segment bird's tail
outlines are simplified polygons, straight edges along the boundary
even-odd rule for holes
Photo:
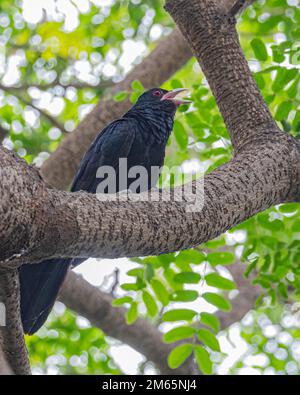
[[[19,268],[19,272],[21,299],[21,316],[23,325],[24,333],[32,335],[44,324],[54,304],[62,284],[73,259],[59,259],[57,260],[50,260],[37,264],[32,264],[24,265]]]

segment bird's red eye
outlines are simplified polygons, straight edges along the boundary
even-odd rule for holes
[[[158,97],[161,96],[161,91],[159,90],[155,90],[153,93],[153,95]]]

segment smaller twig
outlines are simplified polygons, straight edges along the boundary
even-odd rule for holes
[[[40,114],[52,124],[56,127],[60,129],[63,133],[67,133],[67,131],[64,127],[56,118],[52,116],[46,111],[38,107],[29,100],[28,100],[22,96],[13,92],[12,93],[13,88],[1,85],[0,84],[0,89],[6,92],[15,96],[16,97],[26,105],[27,105],[38,111]]]
[[[105,286],[105,285],[108,281],[111,275],[112,274],[107,274],[109,275],[105,275],[102,280],[102,281],[98,287],[101,291]]]
[[[1,126],[0,127],[0,144],[2,144],[3,140],[8,136],[9,132],[9,131]]]
[[[7,361],[5,357],[5,355],[0,344],[0,375],[13,375],[13,372]]]
[[[104,81],[97,85],[92,85],[87,83],[81,82],[71,82],[66,84],[60,83],[56,78],[53,82],[44,84],[42,82],[41,84],[37,83],[22,83],[19,85],[9,86],[10,91],[23,91],[32,88],[36,88],[42,90],[46,90],[50,88],[52,88],[56,86],[60,86],[65,89],[71,87],[77,89],[102,89],[111,87],[114,84],[112,80]]]
[[[21,98],[19,97],[22,102],[23,100],[23,103],[35,109],[36,110],[46,119],[52,124],[56,127],[60,129],[63,133],[68,133],[64,126],[54,117],[51,115],[46,111],[40,108],[35,105],[30,101],[25,99],[26,98]]]
[[[119,284],[119,276],[120,272],[119,268],[115,268],[113,275],[114,275],[114,279],[111,289],[110,293],[113,297],[115,293],[115,291],[117,288]]]

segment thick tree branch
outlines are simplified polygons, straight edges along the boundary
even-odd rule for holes
[[[233,277],[235,282],[237,286],[238,294],[231,302],[232,306],[232,310],[228,313],[229,312],[218,311],[217,315],[220,321],[220,325],[222,330],[226,329],[235,323],[240,321],[250,310],[254,308],[257,299],[263,290],[257,285],[253,285],[251,281],[252,277],[248,279],[244,276],[246,265],[241,263],[239,260],[234,265],[227,267]]]
[[[50,184],[60,189],[66,189],[71,182],[78,167],[82,157],[96,136],[108,123],[124,114],[131,105],[129,99],[121,102],[115,102],[109,95],[104,97],[92,111],[78,126],[74,131],[65,138],[57,149],[44,164],[41,170],[44,179]],[[113,87],[111,93],[126,90],[130,90],[132,81],[138,80],[147,88],[159,86],[168,79],[189,60],[191,56],[191,52],[180,32],[176,28],[167,38],[160,42],[157,46],[143,62],[135,67],[123,81]]]
[[[59,299],[72,310],[88,319],[94,326],[99,328],[105,332],[105,334],[126,343],[145,356],[156,365],[162,374],[197,374],[197,370],[194,365],[192,359],[175,370],[168,367],[167,358],[173,346],[162,342],[162,335],[157,328],[153,326],[144,319],[138,319],[134,324],[130,325],[126,324],[125,315],[126,309],[112,307],[113,297],[103,292],[90,284],[82,278],[73,272],[69,272],[61,292]]]
[[[174,19],[191,47],[209,83],[231,136],[233,147],[237,150],[254,140],[258,140],[271,129],[276,129],[276,125],[251,74],[250,70],[239,43],[239,39],[234,26],[235,21],[229,13],[238,11],[238,7],[230,5],[228,1],[212,0],[167,0],[165,7]]]
[[[12,375],[13,373],[6,359],[3,351],[1,345],[0,346],[0,375]]]
[[[152,192],[152,200],[148,201],[148,193],[128,197],[122,194],[118,196],[118,201],[101,201],[97,196],[86,193],[69,193],[47,188],[34,168],[28,167],[24,161],[16,158],[14,154],[0,146],[0,192],[2,197],[0,235],[3,241],[0,247],[0,260],[5,268],[23,263],[36,263],[44,259],[62,257],[113,257],[155,255],[192,247],[214,238],[253,215],[273,205],[290,201],[299,201],[299,154],[298,147],[292,138],[285,134],[276,131],[276,142],[267,140],[265,146],[250,146],[228,163],[204,177],[204,192],[201,180],[193,184],[199,202],[192,213],[190,203],[195,196],[184,187],[177,187],[170,196],[165,192]]]
[[[14,92],[13,88],[1,85],[0,86],[0,90],[2,90],[17,97],[18,99],[26,105],[31,107],[39,112],[41,116],[45,118],[52,125],[60,129],[63,133],[67,133],[67,132],[63,125],[53,116],[46,111],[42,109],[37,106],[31,101],[22,96],[18,93]]]
[[[24,342],[23,329],[20,317],[19,294],[19,282],[17,270],[8,270],[6,271],[0,270],[0,302],[5,306],[6,312],[6,325],[0,328],[0,347],[2,350],[8,365],[15,374],[30,374],[30,369],[27,350]]]

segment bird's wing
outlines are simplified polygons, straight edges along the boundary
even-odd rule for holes
[[[106,166],[112,166],[118,173],[119,162],[119,158],[127,158],[130,152],[136,133],[137,124],[135,120],[127,118],[123,118],[113,122],[109,125],[100,133],[83,158],[73,182],[71,189],[73,192],[83,190],[92,193],[96,193],[96,190],[100,180],[96,178],[96,174],[99,167]]]

